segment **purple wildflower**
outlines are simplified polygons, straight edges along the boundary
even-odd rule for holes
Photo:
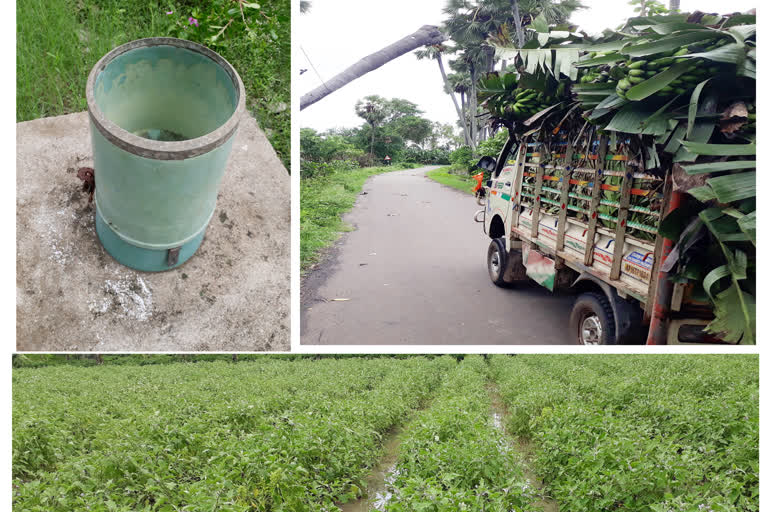
[[[167,10],[166,15],[169,15],[173,14],[173,11],[168,11]]]
[[[198,21],[198,20],[192,17],[189,17],[189,24],[197,27],[199,26]]]

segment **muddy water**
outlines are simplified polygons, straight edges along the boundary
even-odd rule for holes
[[[336,504],[344,512],[366,512],[382,510],[392,496],[388,485],[397,477],[396,461],[398,456],[401,439],[402,428],[397,428],[389,433],[384,442],[383,447],[384,452],[382,457],[366,478],[364,491],[366,494],[361,499],[344,504]]]
[[[190,138],[172,131],[163,129],[146,129],[134,132],[134,134],[147,139],[158,141],[182,141],[187,140]]]
[[[544,485],[531,469],[530,464],[533,448],[529,443],[517,438],[514,438],[507,433],[503,424],[503,416],[505,412],[503,403],[497,390],[494,386],[489,386],[488,391],[491,398],[491,419],[494,427],[504,432],[506,440],[500,448],[504,453],[510,452],[515,452],[513,455],[519,459],[523,474],[533,487],[539,491],[539,499],[532,503],[542,512],[559,512],[559,506],[554,500],[544,495]]]

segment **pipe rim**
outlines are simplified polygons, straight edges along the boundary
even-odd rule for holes
[[[243,82],[234,67],[219,54],[204,46],[187,40],[165,37],[153,37],[140,39],[129,42],[115,48],[102,57],[91,70],[86,84],[86,97],[89,116],[93,124],[107,140],[124,150],[143,157],[162,160],[183,160],[207,153],[224,144],[234,133],[239,125],[240,119],[245,111],[245,92]],[[116,57],[134,49],[161,45],[187,49],[201,54],[211,59],[227,73],[235,85],[238,96],[237,104],[233,113],[226,122],[215,130],[200,137],[181,141],[157,141],[143,138],[122,128],[110,120],[101,112],[96,103],[94,89],[96,78]]]

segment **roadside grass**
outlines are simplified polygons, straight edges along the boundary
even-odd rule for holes
[[[468,176],[450,173],[450,166],[447,167],[443,167],[427,172],[426,175],[433,180],[437,182],[469,194],[472,194],[472,188],[476,185],[476,181]]]
[[[400,166],[395,165],[386,167],[375,167],[338,171],[325,176],[302,179],[300,190],[301,221],[300,228],[300,256],[302,272],[321,259],[322,250],[331,245],[344,231],[350,231],[351,227],[342,221],[341,215],[352,208],[366,180],[371,176],[391,171],[402,170]]]
[[[16,54],[17,60],[17,122],[86,110],[85,89],[88,74],[99,58],[115,47],[138,38],[168,36],[200,41],[208,34],[192,33],[203,28],[185,27],[185,32],[179,33],[165,13],[171,10],[182,16],[190,16],[193,9],[204,13],[218,4],[218,0],[195,2],[184,0],[162,4],[155,1],[97,0],[17,0]],[[237,69],[245,85],[248,110],[258,121],[286,168],[290,169],[290,0],[263,2],[258,14],[252,17],[257,35],[252,41],[244,37],[231,38],[225,46],[213,48]]]

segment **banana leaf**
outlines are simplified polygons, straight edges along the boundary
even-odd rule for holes
[[[660,53],[679,50],[683,46],[693,43],[699,42],[721,37],[721,33],[714,30],[707,30],[684,33],[679,35],[668,36],[646,44],[629,45],[620,50],[624,54],[633,57],[643,57]]]
[[[756,172],[752,171],[711,178],[707,180],[707,183],[712,189],[719,202],[726,203],[756,196]]]
[[[694,90],[692,94],[691,99],[689,103],[688,118],[688,125],[686,135],[689,139],[690,138],[695,122],[698,111],[698,103],[700,95],[703,89],[706,84],[711,79],[707,79],[699,83]]]
[[[624,45],[628,44],[628,41],[624,39],[618,39],[618,40],[595,44],[587,46],[582,49],[588,52],[600,52],[615,51],[621,49]]]
[[[704,186],[695,187],[688,190],[687,193],[695,198],[701,202],[705,202],[710,201],[716,199],[716,196],[710,186],[706,185],[702,185]]]
[[[708,332],[722,335],[723,340],[732,343],[738,342],[744,344],[755,344],[755,331],[756,301],[753,295],[743,290],[735,282],[728,288],[713,298],[715,318],[706,328]]]
[[[627,60],[626,56],[619,53],[613,53],[609,55],[578,61],[574,66],[578,68],[588,67],[592,67],[605,64],[611,64],[622,61]]]
[[[676,79],[694,67],[693,63],[687,62],[682,62],[674,65],[665,71],[659,73],[636,85],[627,91],[627,99],[634,101],[642,100],[656,93]]]
[[[710,30],[710,29],[700,24],[684,22],[670,22],[668,23],[661,23],[649,25],[649,28],[655,32],[662,35],[668,35],[674,32],[693,31]]]
[[[756,144],[712,144],[689,141],[682,141],[682,144],[690,151],[699,155],[720,156],[747,156],[756,154]]]
[[[698,174],[725,171],[751,169],[756,168],[756,161],[743,161],[713,162],[683,166],[687,173],[692,175]]]
[[[667,122],[670,117],[666,114],[662,114],[658,116],[649,123],[646,123],[655,112],[641,103],[633,103],[626,105],[615,114],[608,125],[604,130],[628,133],[650,135],[656,136],[664,134],[667,129]]]
[[[746,39],[748,39],[756,34],[757,28],[756,24],[745,24],[741,25],[736,25],[728,28],[726,31],[731,35],[739,42],[744,43]]]
[[[703,58],[711,61],[737,65],[744,61],[746,57],[746,48],[743,43],[732,43],[705,52],[693,53],[682,56],[678,58],[691,59]]]
[[[688,15],[686,14],[667,14],[665,15],[641,16],[630,18],[625,25],[626,28],[637,28],[641,26],[650,26],[654,24],[666,24],[672,22],[676,22],[681,23],[687,21]]]
[[[708,142],[715,131],[717,115],[711,118],[709,116],[716,113],[718,106],[718,90],[709,91],[699,107],[695,124],[690,135],[686,137],[686,141],[698,142],[703,144]],[[695,162],[699,156],[696,152],[690,151],[682,144],[676,152],[673,158],[673,162]]]
[[[742,217],[737,221],[739,226],[745,234],[747,234],[754,245],[756,245],[756,212],[754,211]]]
[[[542,13],[536,17],[530,25],[532,29],[539,33],[549,33],[549,25],[545,15]]]

